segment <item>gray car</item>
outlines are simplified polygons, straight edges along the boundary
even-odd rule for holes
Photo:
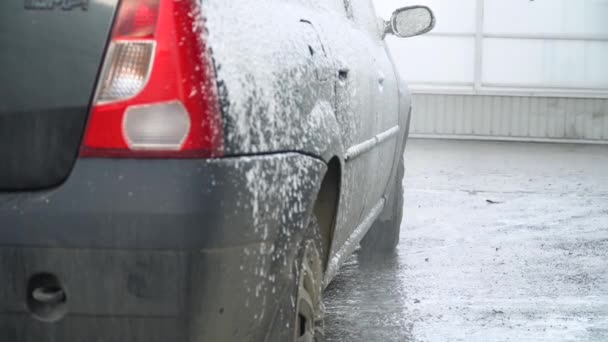
[[[398,9],[388,22],[377,18],[370,0],[272,0],[250,1],[197,0],[29,0],[0,2],[0,280],[0,336],[2,341],[323,341],[322,291],[359,243],[364,252],[390,253],[398,242],[402,210],[403,152],[408,133],[411,109],[408,88],[400,78],[383,39],[388,33],[404,38],[432,30],[434,18],[429,8],[417,6]]]

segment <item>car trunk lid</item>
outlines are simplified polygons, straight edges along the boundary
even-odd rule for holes
[[[32,190],[56,186],[66,179],[77,157],[85,125],[118,0],[25,0],[25,1],[0,1],[0,191]]]

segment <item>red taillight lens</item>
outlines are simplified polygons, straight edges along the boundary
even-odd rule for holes
[[[152,38],[155,32],[159,9],[159,2],[162,0],[136,0],[126,1],[122,0],[120,10],[116,19],[112,33],[112,37],[117,39],[126,38]]]
[[[214,79],[203,37],[201,15],[195,0],[123,0],[118,11],[110,43],[98,85],[96,95],[85,133],[80,155],[86,157],[212,157],[222,155],[222,127]]]

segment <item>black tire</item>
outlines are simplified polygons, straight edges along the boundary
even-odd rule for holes
[[[393,189],[392,203],[386,203],[393,208],[386,208],[392,210],[392,216],[388,221],[377,220],[372,226],[361,242],[361,248],[364,253],[390,253],[394,252],[399,242],[401,224],[403,216],[403,187],[402,183],[404,175],[404,166],[403,159],[401,159],[398,168]]]
[[[297,290],[294,323],[294,342],[320,342],[324,341],[324,307],[322,299],[323,279],[323,270],[321,253],[322,247],[319,231],[319,226],[315,215],[313,214],[311,218],[307,232],[309,236],[304,239],[300,249],[298,260],[298,268],[296,274],[296,286]]]

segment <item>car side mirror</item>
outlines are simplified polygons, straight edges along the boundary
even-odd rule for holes
[[[403,38],[411,37],[423,34],[429,32],[434,28],[436,20],[434,14],[430,8],[426,6],[411,6],[400,8],[394,11],[389,21],[385,23],[385,30],[384,34],[392,34],[398,37]]]

